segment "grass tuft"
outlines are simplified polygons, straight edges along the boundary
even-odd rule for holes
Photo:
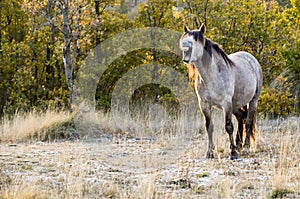
[[[69,136],[68,128],[72,125],[73,118],[73,114],[68,111],[48,110],[44,112],[40,112],[34,111],[27,113],[17,113],[10,117],[4,117],[0,123],[0,142],[8,142],[12,143],[17,142],[29,140],[39,141],[52,140],[58,138],[65,138]]]
[[[274,199],[287,197],[286,196],[289,194],[293,194],[294,192],[285,188],[276,188],[272,193],[270,197],[270,198]]]

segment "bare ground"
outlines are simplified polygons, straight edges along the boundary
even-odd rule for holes
[[[163,139],[109,138],[102,137],[96,140],[61,140],[56,142],[0,143],[0,198],[277,198],[300,198],[300,179],[299,118],[290,122],[283,122],[278,125],[271,123],[261,127],[256,151],[249,154],[241,154],[240,159],[233,161],[229,160],[229,147],[226,134],[222,132],[214,136],[217,144],[216,158],[212,160],[204,158],[206,147],[206,135],[201,135],[193,139],[164,137]]]

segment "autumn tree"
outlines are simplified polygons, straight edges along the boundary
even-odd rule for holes
[[[275,0],[266,1],[246,0],[239,1],[205,0],[165,0],[161,1],[157,0],[145,1],[138,5],[138,1],[80,0],[43,0],[39,1],[25,0],[1,0],[0,6],[0,118],[5,113],[12,113],[17,110],[44,109],[51,107],[67,107],[74,102],[77,89],[73,86],[78,71],[89,53],[96,49],[97,62],[101,63],[102,56],[100,51],[102,42],[130,29],[150,27],[157,27],[181,32],[184,23],[193,29],[198,28],[202,22],[207,26],[206,36],[220,44],[228,54],[238,51],[247,51],[253,54],[259,61],[263,67],[264,81],[264,87],[260,102],[261,112],[273,112],[275,116],[295,111],[296,104],[295,95],[298,99],[298,109],[300,100],[299,84],[299,51],[300,47],[299,0],[292,0],[290,4],[281,0],[279,5]],[[96,92],[97,108],[110,110],[111,94],[117,81],[126,73],[142,64],[155,63],[170,66],[187,76],[187,71],[179,56],[171,53],[162,51],[157,47],[136,50],[121,56],[108,66],[101,77]],[[139,88],[133,95],[138,99],[150,98],[158,95],[157,85],[150,85]],[[159,87],[159,94],[163,100],[174,102],[175,98],[167,88]],[[269,104],[277,104],[270,111]]]

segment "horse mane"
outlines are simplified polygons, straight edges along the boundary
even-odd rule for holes
[[[222,57],[226,64],[232,66],[236,65],[234,63],[228,56],[224,51],[218,44],[214,42],[209,39],[205,38],[202,32],[200,31],[189,31],[188,34],[193,36],[195,41],[197,41],[202,43],[206,46],[204,46],[205,52],[202,60],[204,64],[211,64],[212,50],[213,49]]]
[[[199,74],[194,64],[190,63],[191,64],[187,64],[188,73],[189,77],[191,80],[191,81],[195,81],[195,80],[199,75]]]
[[[229,66],[233,66],[235,65],[234,63],[228,56],[220,46],[216,43],[206,38],[205,39],[205,46],[204,48],[210,57],[212,56],[212,49],[211,51],[212,47],[220,56],[221,54],[221,56],[226,63],[227,64],[231,65]]]
[[[188,34],[193,36],[193,37],[195,41],[199,41],[203,43],[204,39],[205,39],[203,33],[200,31],[189,31]]]

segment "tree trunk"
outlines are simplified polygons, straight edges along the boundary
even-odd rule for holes
[[[297,103],[298,101],[297,106],[297,110],[300,114],[300,90],[298,89],[297,89],[296,94],[297,98]],[[299,83],[297,88],[299,88],[300,84],[300,83]]]
[[[66,0],[64,5],[62,6],[63,22],[63,27],[64,41],[65,43],[63,51],[63,61],[65,69],[66,81],[68,87],[70,92],[70,99],[69,104],[71,108],[73,108],[74,98],[75,100],[76,94],[76,89],[73,83],[73,80],[74,64],[71,49],[72,35],[72,31],[70,27],[69,20],[69,4],[68,0]]]
[[[100,43],[101,39],[100,41],[101,30],[98,28],[97,27],[96,34],[95,43],[96,47],[96,51],[97,59],[98,63],[101,63],[101,50],[100,45],[101,45]],[[101,22],[101,15],[100,6],[100,2],[99,0],[95,0],[95,10],[97,18],[98,18],[99,22]]]
[[[56,39],[56,28],[53,24],[49,24],[51,25],[51,37],[50,41],[47,42],[46,54],[46,58],[49,63],[49,64],[46,65],[46,70],[47,74],[46,79],[48,83],[49,81],[49,89],[52,91],[54,91],[55,77],[55,72],[54,67],[50,62],[52,55],[53,57],[54,52],[53,48],[50,48],[55,45]],[[47,8],[47,14],[49,17],[48,21],[49,20],[51,20],[53,16],[52,12],[53,8],[52,4],[49,2],[48,1]]]

